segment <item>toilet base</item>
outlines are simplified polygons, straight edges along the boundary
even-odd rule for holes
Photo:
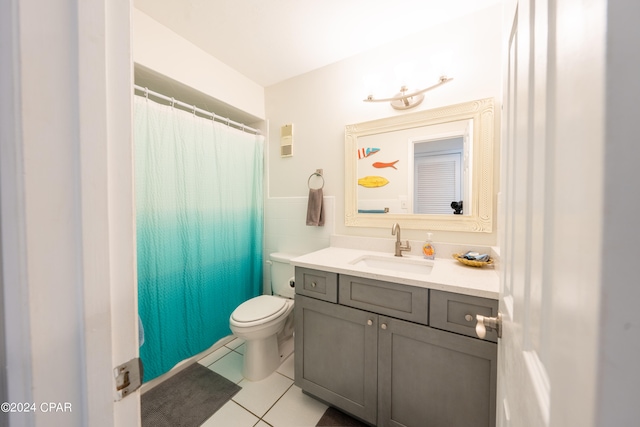
[[[273,335],[264,339],[258,340],[247,340],[243,359],[243,376],[247,379],[253,381],[257,381],[265,378],[275,371],[278,367],[280,363],[280,357],[278,347],[277,336]]]
[[[277,339],[279,351],[280,359],[281,364],[287,357],[293,353],[294,347],[294,315],[289,315],[286,321],[282,331],[277,334]]]
[[[293,335],[286,337],[273,335],[265,339],[246,341],[245,350],[243,360],[243,377],[251,381],[258,381],[264,379],[274,372],[287,357],[293,353],[294,347],[294,342]]]
[[[294,341],[293,336],[291,336],[287,339],[282,341],[279,346],[280,359],[280,363],[284,362],[285,358],[286,359],[293,353],[294,349]]]

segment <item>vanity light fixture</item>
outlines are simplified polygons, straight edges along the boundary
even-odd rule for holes
[[[402,110],[409,109],[417,106],[423,101],[425,92],[432,90],[454,79],[445,76],[441,76],[438,83],[427,88],[410,92],[407,87],[403,85],[400,90],[394,97],[377,99],[370,95],[362,101],[367,102],[390,102],[393,109]]]

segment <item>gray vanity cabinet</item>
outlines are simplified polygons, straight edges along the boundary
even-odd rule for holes
[[[378,373],[378,426],[408,427],[415,426],[444,427],[458,426],[481,427],[495,426],[495,406],[497,363],[496,344],[396,319],[379,316]]]
[[[490,315],[497,310],[497,301],[387,282],[300,268],[296,267],[295,336],[295,383],[304,391],[375,426],[414,427],[495,427],[497,359],[497,344],[474,337],[473,320],[476,314]]]

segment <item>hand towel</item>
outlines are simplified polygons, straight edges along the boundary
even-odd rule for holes
[[[306,221],[306,226],[324,226],[324,220],[323,195],[322,187],[317,189],[310,189],[309,193],[308,202]]]

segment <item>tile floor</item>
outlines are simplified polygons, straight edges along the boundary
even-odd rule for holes
[[[221,348],[199,360],[200,364],[236,383],[243,388],[236,395],[202,425],[204,427],[298,427],[315,426],[322,416],[327,408],[324,404],[302,393],[301,389],[294,385],[294,354],[286,359],[278,370],[264,380],[253,382],[244,379],[241,373],[242,369],[244,344],[243,340],[236,338]]]

